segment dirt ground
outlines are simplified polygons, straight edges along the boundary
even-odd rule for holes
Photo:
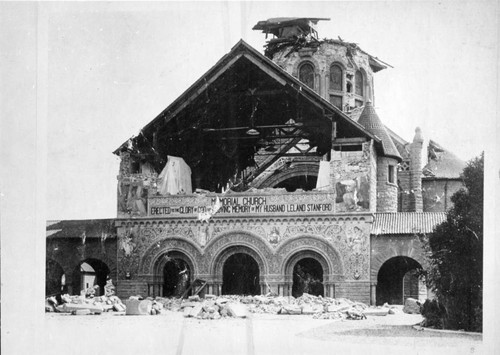
[[[66,314],[49,313],[45,315],[43,354],[121,354],[249,354],[405,354],[483,354],[482,335],[476,335],[417,331],[411,326],[423,320],[420,315],[410,315],[402,313],[380,317],[372,316],[365,320],[317,320],[305,315],[294,316],[288,315],[252,314],[246,319],[201,320],[190,318],[184,318],[181,312],[168,312],[167,314],[152,316],[127,316],[115,313],[105,313],[101,315],[74,316]]]

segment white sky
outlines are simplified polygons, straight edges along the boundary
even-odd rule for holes
[[[320,21],[318,29],[320,38],[338,38],[357,43],[367,52],[394,66],[375,74],[375,107],[383,122],[406,140],[412,140],[415,126],[420,126],[425,137],[433,139],[465,160],[478,155],[492,138],[489,128],[494,121],[496,109],[496,85],[497,27],[494,2],[266,2],[70,3],[40,4],[38,39],[39,74],[46,83],[47,176],[47,219],[107,218],[116,216],[116,181],[119,159],[111,153],[122,143],[141,129],[222,57],[241,37],[260,52],[265,44],[265,34],[250,29],[261,19],[286,16],[329,17],[330,21]]]

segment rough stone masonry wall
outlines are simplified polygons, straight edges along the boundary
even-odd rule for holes
[[[330,89],[329,88],[329,82],[330,66],[334,63],[338,63],[343,67],[344,75],[344,92],[334,93],[342,95],[344,104],[355,98],[354,87],[350,94],[345,90],[346,86],[346,74],[354,75],[357,68],[362,68],[365,76],[365,98],[369,98],[372,92],[373,82],[373,74],[369,63],[369,59],[367,55],[359,51],[355,51],[351,57],[348,56],[347,49],[344,45],[333,43],[323,42],[316,50],[312,49],[305,49],[289,53],[291,47],[286,48],[282,51],[275,54],[272,60],[287,72],[297,78],[299,65],[303,62],[309,62],[313,64],[315,69],[315,85],[314,90],[327,100],[329,100]],[[356,63],[354,67],[352,63]]]
[[[180,219],[140,221],[131,221],[118,228],[118,279],[117,292],[120,297],[127,297],[133,294],[147,295],[149,283],[163,283],[163,276],[158,266],[158,260],[173,251],[184,254],[191,261],[192,277],[200,277],[209,281],[210,293],[217,283],[221,284],[223,255],[232,252],[244,252],[252,256],[259,265],[261,281],[265,287],[268,282],[273,289],[281,290],[282,286],[291,282],[291,275],[286,271],[293,267],[290,260],[298,261],[302,257],[311,257],[318,256],[324,263],[325,290],[335,289],[335,295],[344,296],[365,302],[369,301],[370,240],[371,214],[365,213],[338,217],[329,216],[254,218],[233,218],[215,217],[208,223],[202,223],[195,219],[184,220]]]
[[[409,166],[403,170],[398,170],[398,184],[400,189],[399,192],[399,202],[401,206],[401,212],[405,212],[410,211],[411,202],[410,197],[411,186],[410,179],[410,175]],[[409,164],[409,160],[408,162],[402,164]]]
[[[377,154],[374,148],[373,141],[371,141],[369,145],[370,155],[370,212],[377,212]]]
[[[73,274],[76,268],[84,261],[90,259],[96,259],[101,261],[107,265],[110,271],[110,276],[116,286],[117,268],[116,262],[117,244],[117,239],[114,237],[104,240],[97,238],[87,238],[84,245],[80,238],[48,238],[46,241],[46,258],[54,261],[61,266],[64,272],[67,286],[72,289],[68,289],[69,293],[73,293],[72,286],[73,278]]]
[[[396,183],[390,183],[388,178],[388,168],[389,164],[394,166],[396,170],[397,162],[395,159],[386,157],[378,157],[377,160],[377,212],[397,212],[398,192],[398,188]]]
[[[422,165],[421,160],[423,141],[420,130],[421,129],[417,128],[414,140],[410,145],[410,180],[411,184],[410,197],[410,212],[423,212],[422,189]]]

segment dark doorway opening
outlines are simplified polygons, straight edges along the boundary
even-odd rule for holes
[[[417,272],[417,270],[422,269],[421,265],[418,262],[411,258],[403,256],[398,256],[387,260],[381,267],[378,274],[376,293],[376,305],[383,305],[384,303],[395,304],[404,304],[405,299],[409,297],[418,299],[418,286],[419,282]]]
[[[293,269],[293,276],[292,297],[300,297],[304,293],[306,293],[317,296],[324,296],[323,277],[323,269],[320,263],[316,259],[310,258],[304,258],[296,263]]]
[[[260,294],[260,278],[258,265],[254,258],[247,254],[243,253],[237,253],[228,258],[223,267],[223,277],[222,294],[253,295]]]
[[[190,275],[191,273],[188,264],[184,260],[175,258],[169,260],[165,265],[163,271],[163,281],[164,279],[163,296],[166,297],[178,297],[182,296],[190,284]]]
[[[104,294],[104,287],[106,284],[107,279],[110,273],[109,267],[103,262],[97,259],[86,259],[79,264],[75,269],[73,273],[72,290],[72,294],[79,294],[82,290],[84,291],[91,287],[99,286],[95,292],[95,296],[100,296]]]
[[[305,191],[310,191],[316,188],[317,176],[300,175],[302,176],[297,176],[289,178],[277,184],[274,188],[285,188],[287,192],[293,192],[297,190],[297,189],[301,189]]]
[[[52,295],[59,294],[68,292],[64,288],[63,281],[65,277],[63,268],[55,261],[50,259],[46,259],[46,295]]]

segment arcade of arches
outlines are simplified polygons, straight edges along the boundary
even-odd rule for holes
[[[60,262],[51,259],[47,259],[46,264],[46,295],[54,295],[63,293],[67,293],[77,295],[90,288],[94,288],[96,297],[104,294],[104,287],[111,274],[110,269],[106,263],[101,260],[92,258],[79,261],[76,266],[66,265],[64,269]]]

